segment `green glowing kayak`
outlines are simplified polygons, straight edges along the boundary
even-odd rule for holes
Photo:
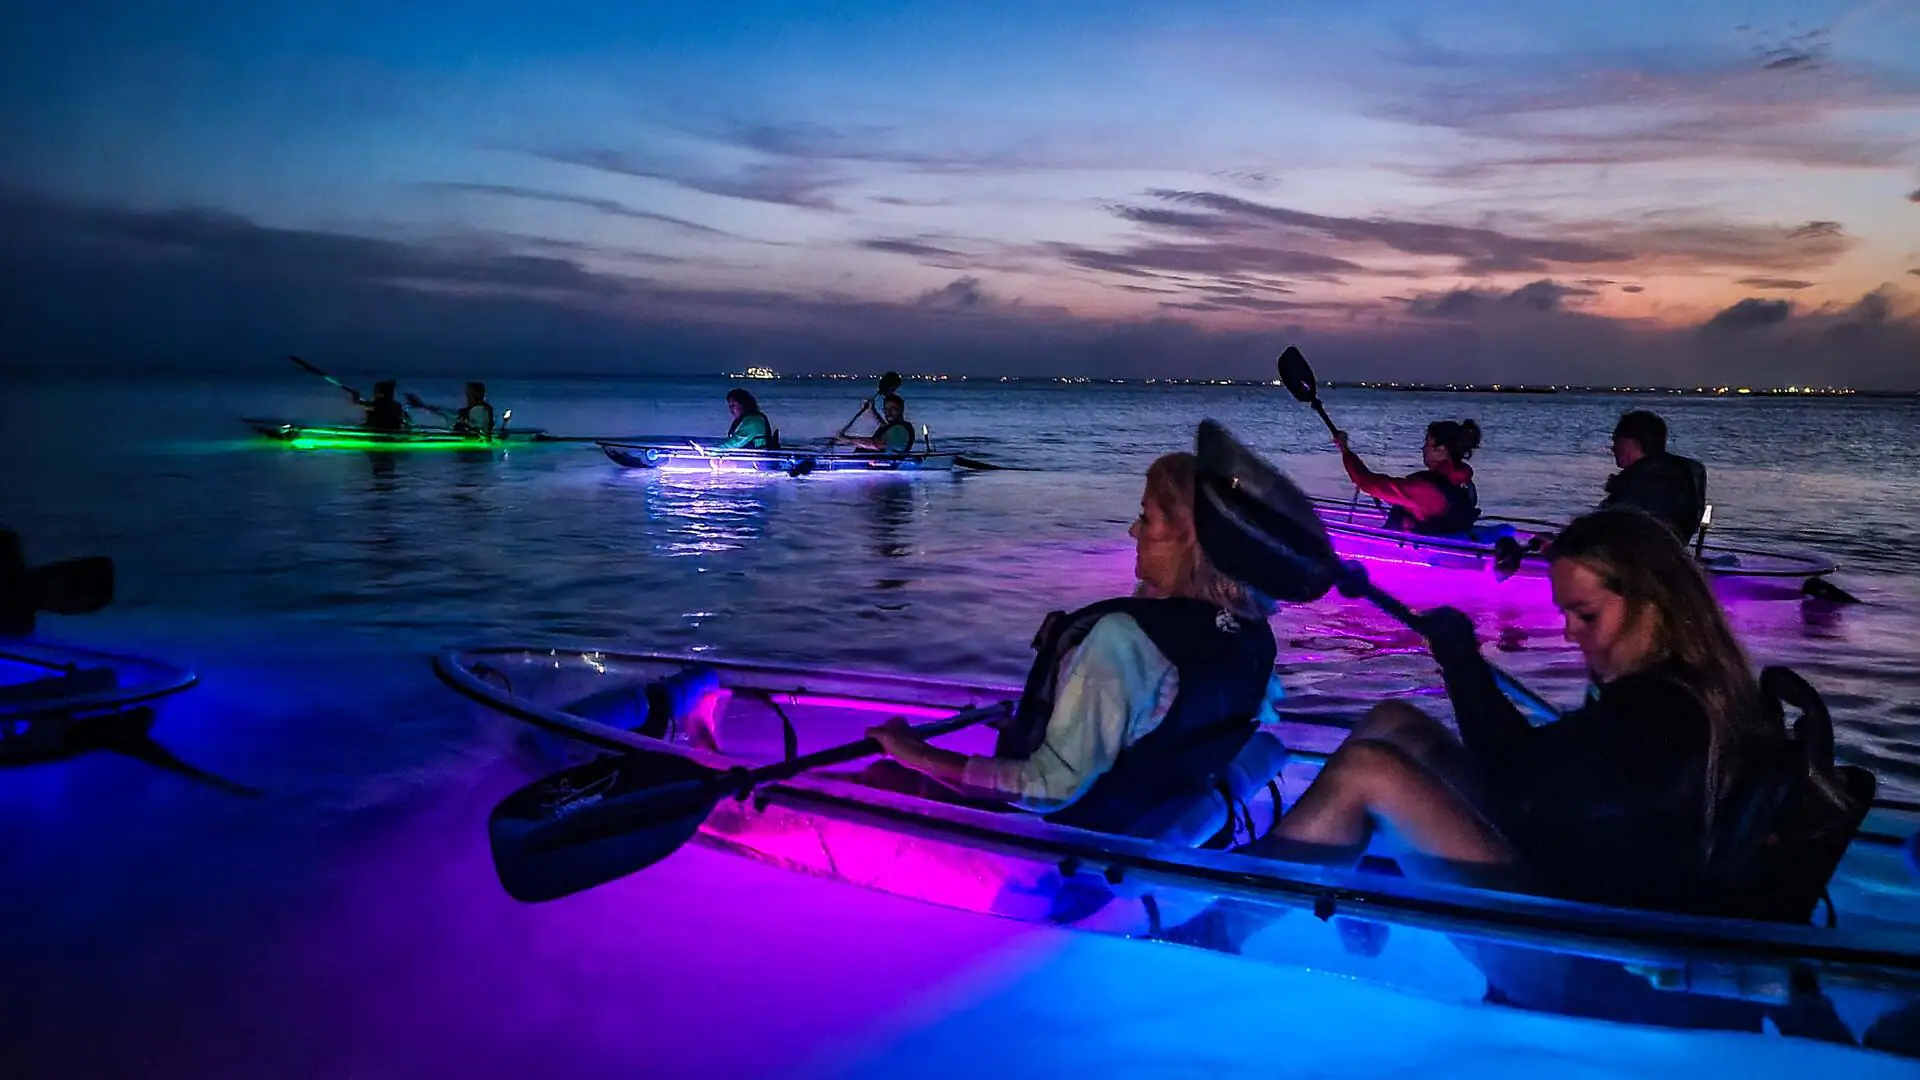
[[[428,449],[482,451],[498,449],[504,444],[555,441],[540,429],[498,430],[491,439],[441,428],[415,427],[396,432],[380,432],[353,425],[308,424],[272,418],[247,418],[241,421],[260,435],[296,449],[413,450]]]

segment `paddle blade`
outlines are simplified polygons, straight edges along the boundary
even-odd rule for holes
[[[1279,376],[1291,394],[1300,402],[1309,403],[1317,401],[1317,384],[1314,372],[1299,349],[1290,345],[1283,351],[1277,362]]]
[[[115,575],[113,559],[105,556],[90,556],[46,564],[32,571],[38,607],[42,611],[58,614],[82,614],[96,611],[113,603]]]
[[[618,879],[658,862],[684,845],[698,830],[718,799],[713,770],[678,754],[635,751],[570,768],[525,786],[502,801],[489,818],[489,839],[496,871],[506,892],[518,901],[535,903],[553,900]]]
[[[1197,539],[1209,559],[1221,571],[1282,602],[1310,602],[1320,599],[1333,587],[1338,560],[1323,525],[1309,500],[1291,481],[1232,437],[1224,426],[1208,418],[1200,425],[1196,446],[1198,469],[1194,514]]]

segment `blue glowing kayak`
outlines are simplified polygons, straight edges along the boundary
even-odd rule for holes
[[[695,839],[705,844],[786,868],[974,912],[1226,951],[1254,959],[1369,979],[1425,996],[1657,1026],[1785,1033],[1920,1057],[1920,899],[1901,849],[1920,817],[1904,810],[1875,811],[1850,846],[1830,887],[1838,922],[1831,927],[1679,915],[1606,907],[1404,876],[1392,861],[1370,857],[1355,870],[1291,863],[1062,827],[1028,815],[955,805],[875,787],[852,766],[761,786],[745,801],[722,799]],[[848,741],[886,717],[932,718],[1019,696],[1014,686],[576,647],[456,650],[435,658],[438,677],[488,714],[520,720],[546,733],[534,742],[572,762],[542,812],[557,814],[685,773],[684,762],[714,767],[763,764]],[[1250,801],[1247,817],[1271,819],[1274,800],[1294,800],[1346,734],[1360,704],[1289,696],[1268,728],[1292,752],[1273,787]],[[988,752],[992,733],[973,727],[940,740],[961,752]]]
[[[733,448],[718,450],[690,439],[637,442],[603,441],[599,443],[611,461],[626,468],[703,473],[855,473],[952,472],[956,466],[955,454],[925,451],[896,454],[845,452],[821,449],[787,448],[776,450]]]
[[[29,640],[0,642],[0,749],[43,745],[76,723],[103,716],[115,715],[191,688],[198,680],[192,671],[159,660],[123,655],[74,646]]]

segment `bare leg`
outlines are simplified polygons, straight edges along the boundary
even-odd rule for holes
[[[1481,805],[1483,794],[1477,767],[1456,734],[1437,719],[1415,706],[1401,700],[1388,700],[1375,705],[1353,730],[1348,740],[1381,742],[1397,747],[1427,769],[1437,774],[1471,803]]]
[[[1383,741],[1350,738],[1269,836],[1240,850],[1246,854],[1299,860],[1317,849],[1317,862],[1355,863],[1379,827],[1388,828],[1416,851],[1442,861],[1474,865],[1506,865],[1515,861],[1510,846],[1469,800],[1437,773],[1425,767],[1402,748]]]

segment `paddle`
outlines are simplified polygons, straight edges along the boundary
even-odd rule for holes
[[[321,378],[351,395],[357,403],[364,400],[359,391],[335,378],[326,372],[297,356],[289,355],[288,359],[308,372]]]
[[[1279,600],[1297,603],[1314,602],[1336,587],[1344,596],[1367,599],[1397,621],[1423,635],[1421,618],[1395,597],[1371,583],[1361,563],[1340,560],[1310,499],[1282,473],[1238,442],[1220,423],[1210,419],[1202,421],[1197,437],[1198,475],[1194,514],[1196,534],[1203,551],[1220,570]],[[1493,671],[1503,691],[1530,707],[1555,712],[1545,699],[1496,666]]]
[[[1298,346],[1289,345],[1278,358],[1277,364],[1279,376],[1293,397],[1298,401],[1309,404],[1321,419],[1330,433],[1337,436],[1338,430],[1328,415],[1317,394],[1317,382],[1313,371]]]
[[[407,392],[404,396],[409,406],[436,414],[444,419],[448,418],[456,414],[457,410],[449,409],[426,402],[413,392]]]
[[[523,787],[502,801],[489,817],[489,837],[496,870],[505,890],[517,900],[531,903],[556,899],[634,873],[667,857],[691,839],[722,798],[744,799],[754,788],[811,770],[875,754],[881,749],[873,738],[866,738],[761,768],[715,768],[674,752],[635,749],[562,771]],[[1011,708],[1012,702],[998,702],[911,729],[925,739],[998,718]]]
[[[113,601],[115,577],[113,560],[104,556],[79,557],[28,567],[19,535],[9,530],[0,530],[0,636],[23,637],[34,631],[37,613],[87,614],[108,606]]]

